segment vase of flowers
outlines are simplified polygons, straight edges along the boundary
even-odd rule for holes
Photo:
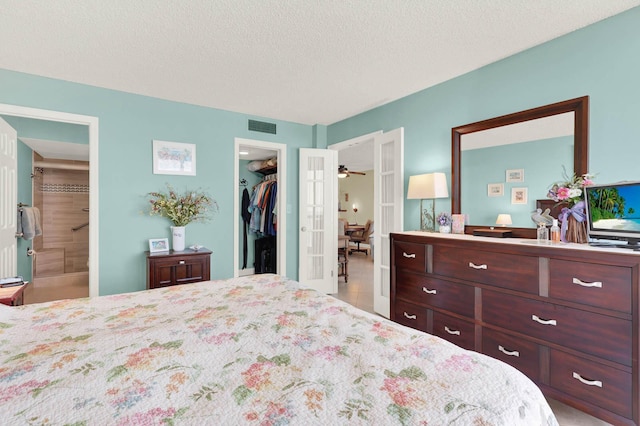
[[[172,222],[172,247],[174,251],[183,251],[185,247],[185,226],[192,222],[204,222],[210,218],[210,214],[217,211],[218,207],[216,201],[212,199],[209,195],[201,191],[192,191],[188,190],[181,194],[176,193],[172,186],[167,184],[168,192],[154,192],[148,193],[150,205],[150,215],[156,215],[167,218]]]
[[[436,220],[439,226],[439,232],[442,233],[449,233],[451,232],[451,228],[452,218],[450,214],[445,212],[440,212],[436,218]]]
[[[565,242],[584,243],[588,243],[588,236],[586,228],[586,214],[584,196],[584,188],[593,184],[593,176],[589,174],[585,174],[580,176],[574,175],[568,177],[565,170],[563,173],[564,180],[553,184],[547,195],[547,197],[565,205],[560,213],[558,218],[561,223],[561,241]]]

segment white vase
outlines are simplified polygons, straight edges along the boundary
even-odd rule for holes
[[[171,226],[172,234],[172,247],[174,251],[184,251],[185,247],[185,226]]]
[[[439,232],[442,233],[450,233],[451,231],[451,226],[449,225],[440,225],[439,228]]]

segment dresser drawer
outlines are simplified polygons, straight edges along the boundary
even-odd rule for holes
[[[414,304],[399,301],[395,301],[395,318],[391,319],[396,322],[412,328],[427,332],[427,309]]]
[[[538,278],[539,274],[538,258],[529,256],[460,249],[444,246],[435,246],[434,251],[433,270],[434,274],[478,282],[516,290],[534,294],[538,294],[539,290]]]
[[[429,277],[409,273],[397,272],[396,287],[396,297],[421,304],[441,308],[462,315],[473,318],[474,314],[474,287]]]
[[[395,265],[398,270],[407,270],[425,273],[427,268],[426,267],[427,263],[426,256],[426,246],[422,244],[418,244],[398,241],[394,241],[394,259]]]
[[[556,350],[551,350],[550,359],[550,385],[559,390],[570,394],[580,399],[611,411],[628,418],[632,417],[632,377],[629,373]]]
[[[483,328],[482,343],[482,353],[502,361],[516,368],[535,381],[539,381],[540,361],[539,346],[535,343],[486,328]]]
[[[483,289],[482,298],[482,318],[484,322],[509,329],[534,337],[552,342],[626,365],[631,365],[632,326],[631,321],[553,304],[546,302],[528,299]]]
[[[550,286],[549,293],[550,297],[557,298],[624,312],[631,313],[631,305],[632,269],[627,267],[604,265],[554,259],[550,259],[549,265],[550,275]]]
[[[434,311],[433,316],[433,334],[457,345],[465,349],[471,350],[475,350],[475,328],[472,322],[467,321]]]

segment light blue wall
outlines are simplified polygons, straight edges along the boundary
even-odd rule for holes
[[[18,162],[17,160],[17,201],[26,204],[31,205],[32,201],[32,182],[31,178],[32,166],[32,155],[33,151],[26,145],[18,140],[17,145]],[[33,241],[17,238],[17,274],[22,276],[26,281],[32,281],[32,257],[26,256],[27,249],[33,247]]]
[[[21,117],[9,116],[2,116],[18,133],[18,138],[22,137],[81,144],[89,144],[89,139],[88,126],[66,123],[48,121]]]
[[[209,223],[188,225],[186,232],[186,245],[197,243],[213,249],[211,278],[224,278],[233,276],[233,250],[228,249],[233,243],[233,192],[238,183],[233,180],[234,137],[287,144],[288,189],[287,200],[292,212],[298,209],[298,148],[312,146],[312,126],[269,119],[168,101],[4,70],[0,70],[0,103],[10,104],[99,117],[99,188],[100,294],[111,294],[145,289],[146,271],[144,251],[148,249],[148,238],[169,237],[170,222],[164,218],[146,216],[146,193],[164,188],[167,181],[178,190],[203,188],[218,201],[220,211]],[[197,177],[154,175],[152,171],[152,143],[154,139],[197,144]],[[287,275],[297,279],[298,229],[297,215],[289,213],[287,223]],[[277,135],[247,131],[249,118],[277,123]]]
[[[451,157],[451,128],[489,118],[586,95],[590,96],[590,172],[597,174],[596,181],[602,183],[623,180],[639,179],[640,136],[640,7],[631,10],[428,89],[329,126],[327,143],[332,144],[377,130],[387,131],[400,127],[405,127],[405,190],[410,175],[441,171],[447,173],[450,185]],[[405,201],[405,229],[416,229],[419,225],[419,200]],[[450,211],[450,199],[443,199],[436,202],[436,211]],[[562,170],[558,170],[556,176],[548,176],[549,183],[562,179]]]
[[[461,177],[461,210],[469,215],[469,224],[484,225],[494,224],[499,213],[511,214],[513,227],[531,227],[535,226],[531,219],[531,212],[536,209],[536,199],[545,199],[551,184],[561,179],[556,173],[564,169],[573,170],[573,137],[567,136],[536,141],[463,151],[461,157],[462,168],[464,172]],[[529,201],[525,204],[511,204],[511,192],[513,188],[527,188]],[[519,169],[524,170],[524,182],[506,182],[506,170]],[[503,183],[504,193],[499,197],[488,197],[487,186],[491,183]]]

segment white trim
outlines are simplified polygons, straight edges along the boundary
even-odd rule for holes
[[[99,166],[98,158],[99,128],[99,117],[88,116],[49,110],[26,107],[0,103],[0,115],[5,115],[75,124],[88,126],[89,134],[90,163],[89,180],[90,185],[89,212],[89,297],[99,296]]]
[[[234,243],[233,248],[234,252],[233,256],[234,260],[233,268],[235,277],[241,276],[239,254],[239,235],[240,229],[239,225],[240,209],[239,168],[239,145],[248,145],[264,149],[273,150],[277,152],[277,158],[278,204],[277,208],[278,212],[277,247],[277,273],[281,275],[287,275],[286,264],[287,251],[286,248],[286,220],[288,212],[286,199],[287,191],[286,186],[287,172],[287,164],[286,159],[287,145],[285,144],[240,138],[236,137],[234,149],[234,178],[233,182],[234,188]]]
[[[350,139],[333,144],[328,146],[328,149],[340,151],[340,150],[348,148],[362,144],[370,141],[371,140],[375,139],[376,136],[383,134],[383,130],[378,130],[380,131],[376,131]]]

